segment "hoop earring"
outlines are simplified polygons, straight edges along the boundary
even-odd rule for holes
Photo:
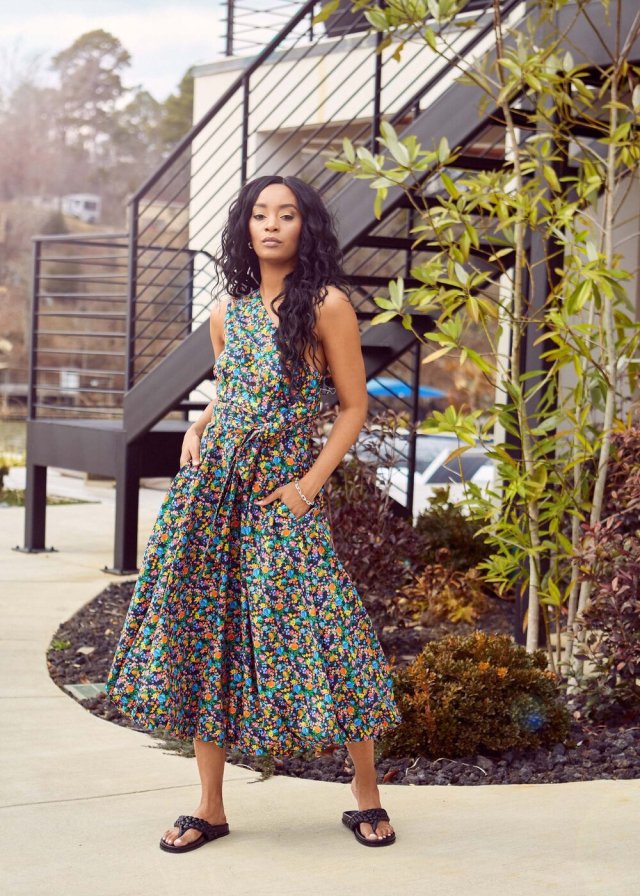
[[[253,247],[251,241],[249,241],[248,244],[249,249],[252,250],[253,250]]]

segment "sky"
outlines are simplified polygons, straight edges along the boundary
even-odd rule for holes
[[[15,60],[22,64],[36,53],[44,53],[42,72],[46,79],[46,70],[50,57],[68,46],[83,33],[101,28],[112,33],[131,54],[132,64],[124,73],[123,80],[126,86],[140,85],[161,102],[174,91],[189,66],[211,62],[219,56],[223,30],[223,3],[219,0],[19,0],[13,3],[3,3],[0,12],[0,51],[5,70]]]

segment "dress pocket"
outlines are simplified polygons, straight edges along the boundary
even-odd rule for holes
[[[323,500],[316,500],[313,505],[309,507],[299,516],[280,498],[277,503],[276,510],[291,523],[298,524],[303,523],[312,519],[321,514],[323,507]]]
[[[276,512],[286,517],[289,521],[294,522],[298,522],[302,517],[299,518],[291,508],[282,499],[278,499],[276,506]]]

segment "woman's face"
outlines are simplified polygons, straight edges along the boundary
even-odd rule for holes
[[[282,184],[271,184],[264,188],[257,198],[249,220],[249,235],[254,250],[260,260],[282,263],[295,261],[298,249],[302,224],[302,218],[295,194],[290,188]]]

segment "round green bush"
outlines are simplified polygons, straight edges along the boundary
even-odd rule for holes
[[[428,507],[419,514],[415,522],[415,529],[420,539],[420,559],[423,565],[442,562],[454,569],[466,570],[474,567],[491,555],[492,549],[480,531],[483,523],[466,516],[458,505],[450,502],[447,490],[443,488],[436,488]]]
[[[529,653],[509,636],[476,632],[469,636],[452,635],[426,645],[420,655],[407,667],[393,670],[394,691],[403,722],[380,737],[379,746],[381,757],[419,755],[432,758],[464,756],[480,751],[498,752],[510,748],[532,748],[551,745],[565,739],[570,729],[571,716],[563,702],[555,676],[547,668],[545,652],[541,650]]]

